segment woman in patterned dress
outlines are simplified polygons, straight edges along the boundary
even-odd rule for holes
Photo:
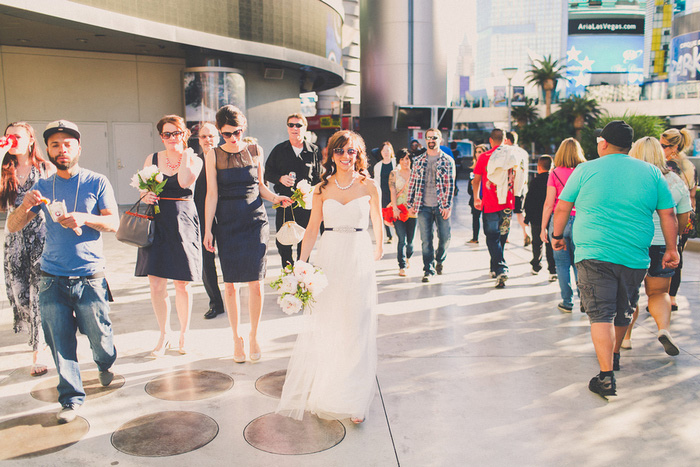
[[[26,328],[29,333],[29,344],[33,351],[31,376],[40,376],[47,373],[47,366],[41,362],[40,354],[46,347],[41,326],[38,297],[38,286],[40,274],[40,258],[43,250],[46,231],[44,221],[44,216],[40,213],[21,231],[14,233],[5,232],[4,257],[4,270],[7,296],[14,313],[14,331],[19,332]],[[0,179],[0,209],[8,214],[21,204],[25,194],[39,178],[45,178],[55,171],[54,165],[46,163],[37,146],[33,129],[27,122],[16,122],[8,125],[5,131],[5,137],[0,139],[0,157],[2,157],[2,173]],[[10,135],[16,140],[16,145],[5,143]]]

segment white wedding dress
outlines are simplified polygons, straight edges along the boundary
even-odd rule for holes
[[[377,294],[373,246],[368,233],[370,196],[355,198],[346,204],[330,199],[323,202],[324,231],[312,263],[321,268],[327,276],[328,285],[305,313],[305,322],[295,344],[289,365],[277,413],[301,420],[305,410],[325,419],[365,418],[376,389],[377,350],[376,345],[377,321],[376,314]]]

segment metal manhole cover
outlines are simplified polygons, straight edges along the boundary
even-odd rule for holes
[[[112,383],[108,387],[103,387],[100,383],[98,377],[98,371],[93,371],[81,372],[83,386],[87,400],[95,399],[110,394],[123,386],[126,383],[124,377],[115,373]],[[58,402],[58,396],[57,386],[59,381],[58,376],[45,380],[35,386],[30,393],[35,399],[47,402]]]
[[[255,385],[256,388],[261,394],[280,399],[286,375],[286,370],[280,370],[266,374],[257,379]]]
[[[14,418],[0,423],[0,460],[33,458],[57,452],[62,450],[76,443],[88,433],[90,427],[88,422],[80,416],[70,423],[64,424],[58,424],[56,417],[56,412],[45,412]]]
[[[276,454],[291,455],[312,454],[332,448],[343,440],[346,432],[344,425],[339,420],[325,420],[307,412],[304,416],[303,420],[299,421],[273,413],[267,414],[257,418],[248,424],[244,431],[244,437],[251,446],[263,451]]]
[[[175,401],[190,401],[206,399],[213,397],[229,390],[234,385],[234,380],[228,375],[216,371],[185,370],[166,374],[158,377],[147,383],[145,389],[148,394],[159,399]]]

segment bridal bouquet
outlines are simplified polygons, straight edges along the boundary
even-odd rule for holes
[[[299,312],[303,310],[313,302],[318,295],[328,284],[326,276],[321,269],[303,261],[297,261],[294,266],[288,265],[284,268],[278,279],[271,283],[271,287],[282,292],[281,296],[278,299],[278,303],[286,314],[291,314]]]
[[[290,198],[293,201],[292,208],[299,206],[303,209],[311,209],[312,200],[313,196],[313,188],[310,183],[306,180],[302,180],[297,183],[297,186],[294,192]],[[281,205],[277,204],[272,207],[277,208]]]
[[[139,171],[132,177],[130,185],[138,189],[152,192],[157,196],[161,193],[166,182],[162,173],[161,173],[156,165],[151,165]],[[154,211],[157,215],[160,211],[157,201],[154,207]]]

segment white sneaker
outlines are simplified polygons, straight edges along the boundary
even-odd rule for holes
[[[554,282],[558,280],[558,276],[555,274],[550,274],[548,280],[550,282]]]
[[[66,405],[68,406],[63,406],[60,410],[56,415],[58,423],[61,424],[69,423],[73,421],[77,418],[77,413],[81,405],[72,404]]]

